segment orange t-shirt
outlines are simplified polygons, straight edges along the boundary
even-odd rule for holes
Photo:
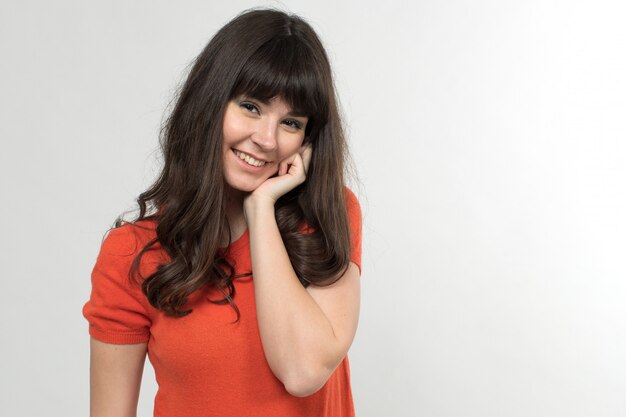
[[[92,273],[92,291],[90,300],[84,306],[83,313],[89,322],[89,332],[92,337],[103,342],[117,344],[148,343],[148,357],[153,366],[158,386],[154,407],[154,415],[167,417],[228,416],[280,417],[284,416],[347,417],[354,416],[348,357],[344,359],[323,387],[311,396],[301,398],[290,395],[272,372],[265,358],[258,329],[252,276],[234,279],[235,302],[240,311],[240,320],[235,322],[236,314],[229,304],[218,305],[205,300],[224,298],[219,291],[204,289],[194,292],[189,298],[188,307],[193,309],[192,314],[179,318],[170,317],[151,306],[139,286],[128,279],[128,272],[133,259],[148,241],[156,237],[153,222],[141,221],[137,225],[149,228],[144,229],[133,224],[126,224],[111,231],[104,241]],[[361,270],[361,210],[355,195],[346,187],[346,201],[351,232],[351,259]],[[237,274],[251,272],[251,266],[248,229],[243,235],[231,244],[227,254]],[[168,262],[167,256],[158,243],[142,257],[140,271],[145,278],[156,270],[157,265]]]

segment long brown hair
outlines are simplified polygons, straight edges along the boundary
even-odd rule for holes
[[[139,215],[135,221],[152,220],[156,223],[156,238],[147,243],[134,260],[129,275],[138,271],[142,255],[158,242],[172,259],[146,278],[139,276],[143,292],[154,307],[172,316],[184,316],[192,311],[184,307],[190,294],[206,285],[221,291],[225,299],[212,302],[230,303],[240,315],[235,305],[234,269],[218,251],[221,238],[227,236],[232,241],[226,213],[226,198],[221,155],[223,118],[226,104],[241,93],[263,101],[280,95],[296,110],[309,116],[304,141],[313,143],[313,153],[305,182],[281,197],[275,204],[277,224],[295,272],[302,284],[328,285],[337,280],[348,267],[350,250],[349,227],[345,204],[344,173],[347,151],[336,99],[329,60],[319,39],[309,24],[299,17],[275,10],[259,9],[243,12],[220,29],[196,59],[169,115],[162,128],[160,141],[165,164],[154,184],[138,196]],[[114,227],[121,227],[125,222],[119,216]],[[302,225],[308,225],[312,233],[303,233]]]

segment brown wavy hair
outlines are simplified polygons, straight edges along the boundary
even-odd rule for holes
[[[150,220],[156,222],[156,238],[148,242],[133,261],[129,275],[137,273],[144,293],[152,306],[172,316],[184,316],[192,311],[185,307],[190,294],[206,285],[219,290],[225,298],[209,302],[228,303],[240,314],[235,303],[234,267],[218,252],[220,239],[227,237],[232,242],[226,210],[226,192],[221,155],[223,119],[227,102],[242,94],[262,101],[280,96],[295,110],[309,116],[304,142],[313,144],[313,153],[305,182],[281,197],[275,204],[277,224],[296,275],[303,285],[328,285],[337,280],[348,268],[350,249],[349,227],[345,203],[344,177],[347,151],[328,57],[318,37],[310,25],[301,18],[278,10],[258,9],[244,12],[222,27],[193,62],[187,78],[177,94],[173,107],[161,130],[160,143],[163,156],[163,168],[155,182],[137,198],[139,213],[135,221]],[[139,273],[139,264],[144,253],[158,242],[172,259],[146,278]],[[114,228],[126,223],[121,216],[116,219]],[[311,227],[305,234],[302,229],[303,224]]]

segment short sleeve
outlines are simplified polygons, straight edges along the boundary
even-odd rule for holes
[[[92,289],[90,298],[83,308],[83,314],[89,323],[89,334],[94,338],[105,343],[122,344],[129,344],[145,342],[149,340],[149,332],[151,321],[147,309],[147,300],[142,292],[139,284],[129,278],[129,269],[140,248],[131,225],[124,225],[109,232],[102,245],[91,275]]]
[[[362,214],[360,205],[358,200],[354,193],[347,187],[345,188],[346,206],[348,216],[350,231],[350,243],[351,249],[350,260],[358,266],[360,272],[362,271],[361,266],[362,241],[361,237],[362,233]]]

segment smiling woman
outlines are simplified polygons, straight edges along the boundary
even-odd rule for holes
[[[345,141],[337,109],[330,65],[315,31],[301,18],[273,10],[254,10],[243,13],[224,26],[198,56],[162,133],[164,167],[156,182],[138,197],[139,215],[133,222],[118,218],[102,247],[92,274],[92,295],[82,310],[91,327],[91,415],[135,415],[144,357],[148,354],[159,383],[154,415],[179,416],[354,416],[347,355],[356,330],[360,306],[361,216],[358,200],[344,184]]]
[[[245,97],[239,97],[228,103],[225,113],[223,127],[224,177],[226,182],[232,189],[247,192],[253,191],[262,183],[275,173],[284,174],[284,168],[288,161],[288,157],[293,156],[299,151],[304,140],[305,127],[308,120],[306,116],[294,117],[293,112],[287,103],[280,97],[273,98],[265,103]],[[283,165],[283,172],[279,172],[279,165],[281,161],[286,161]]]

